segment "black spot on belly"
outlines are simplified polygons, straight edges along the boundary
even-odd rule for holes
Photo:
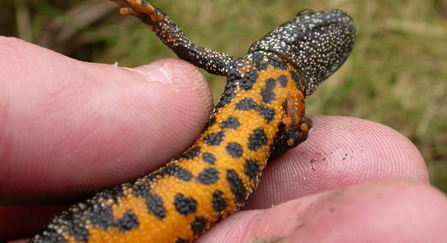
[[[286,87],[288,82],[288,80],[286,76],[285,75],[281,75],[277,80],[281,86],[282,87]]]
[[[261,147],[266,145],[268,141],[267,135],[266,134],[263,128],[257,128],[254,132],[249,138],[248,144],[248,148],[253,151],[258,151]]]
[[[112,211],[111,206],[105,206],[103,207],[99,205],[94,204],[89,210],[90,219],[92,223],[92,225],[96,226],[104,230],[106,230],[110,227],[114,225],[114,219]]]
[[[211,165],[214,165],[216,161],[216,159],[214,155],[210,153],[203,153],[202,155],[202,159],[205,160],[203,161]]]
[[[206,137],[205,135],[204,141],[210,146],[217,146],[223,141],[224,135],[225,135],[223,131],[220,131],[220,132],[209,134]]]
[[[122,233],[125,233],[133,229],[134,229],[138,228],[139,222],[137,217],[132,211],[128,209],[125,213],[123,217],[117,221],[117,226],[118,230]]]
[[[188,151],[179,156],[177,159],[187,159],[191,160],[197,157],[200,153],[201,148],[199,146],[195,146],[197,147],[194,147]]]
[[[246,190],[241,180],[238,175],[234,170],[227,170],[227,176],[226,180],[227,182],[230,186],[231,190],[235,197],[235,202],[238,204],[243,204],[245,201]]]
[[[276,81],[273,79],[268,79],[267,81],[266,79],[266,84],[264,88],[261,89],[261,95],[263,99],[262,101],[266,103],[271,103],[276,97],[276,95],[273,91],[276,85]]]
[[[259,162],[255,160],[247,160],[245,163],[244,168],[244,172],[251,180],[255,179],[257,175],[258,175],[260,171],[259,166]]]
[[[237,80],[241,89],[247,91],[251,90],[254,84],[257,80],[258,78],[258,74],[255,70],[251,69],[247,74],[246,72],[244,78],[240,78]]]
[[[203,217],[196,217],[194,222],[191,224],[191,228],[195,235],[197,235],[201,233],[206,225],[208,221]]]
[[[164,204],[163,199],[159,196],[150,192],[150,190],[149,185],[145,184],[136,184],[133,190],[133,194],[136,196],[140,196],[144,199],[148,209],[149,213],[153,214],[156,218],[161,220],[161,219],[165,218],[167,213],[165,207],[164,209]]]
[[[236,128],[240,127],[240,123],[238,119],[239,118],[233,117],[229,117],[224,121],[222,122],[221,127],[221,128],[226,129],[238,129]]]
[[[226,150],[229,155],[234,158],[240,158],[243,154],[243,149],[241,145],[237,143],[228,143],[227,147],[226,145]]]
[[[269,123],[273,121],[276,113],[274,109],[269,107],[262,106],[255,103],[253,99],[247,98],[246,98],[237,103],[235,107],[238,110],[243,110],[245,111],[250,110],[254,110],[264,117],[265,120]]]
[[[174,164],[166,167],[165,167],[157,173],[154,173],[155,178],[158,175],[163,176],[165,175],[174,176],[184,181],[190,181],[193,177],[192,173],[185,169],[177,165]]]
[[[187,243],[187,241],[183,239],[179,238],[177,238],[175,243]]]
[[[195,199],[191,197],[186,197],[181,194],[176,194],[174,199],[174,203],[176,208],[176,210],[179,214],[184,216],[195,213],[197,208],[197,203]]]
[[[265,120],[269,123],[273,121],[276,113],[274,109],[272,108],[261,106],[257,108],[257,110],[260,114],[260,115],[264,117]]]
[[[249,98],[246,98],[240,101],[240,102],[236,104],[235,108],[238,110],[246,110],[244,111],[255,109],[257,106],[253,99]]]
[[[198,182],[202,184],[209,185],[215,183],[219,178],[219,171],[213,168],[206,168],[200,173],[196,179],[197,181]]]
[[[224,197],[224,193],[218,190],[214,192],[212,196],[212,202],[213,208],[215,212],[219,213],[226,209],[227,205],[227,201]]]

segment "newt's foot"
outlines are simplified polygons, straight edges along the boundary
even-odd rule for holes
[[[309,131],[313,124],[311,119],[305,116],[305,109],[304,96],[301,91],[296,91],[294,95],[292,91],[288,91],[286,105],[287,105],[285,117],[281,120],[284,125],[283,130],[287,139],[286,144],[289,148],[295,147],[306,140],[308,136]]]
[[[168,16],[155,6],[146,1],[138,0],[105,0],[108,1],[112,1],[124,7],[120,9],[121,14],[132,15],[140,19],[150,30],[154,31],[161,41],[175,53],[179,58],[205,70],[211,74],[227,76],[230,64],[240,62],[242,59],[230,56],[227,54],[218,52],[193,44],[185,35],[182,31]]]
[[[140,19],[149,29],[153,30],[158,27],[162,23],[166,23],[171,24],[171,22],[167,16],[160,10],[148,2],[140,0],[105,0],[108,1],[112,1],[124,7],[120,9],[120,13],[124,15],[133,15]]]
[[[286,103],[286,113],[282,120],[282,124],[275,140],[275,145],[269,158],[270,161],[282,155],[288,150],[297,146],[308,138],[310,129],[313,124],[311,119],[305,116],[305,109],[304,96],[301,91],[296,91],[294,94],[290,89],[287,94]]]
[[[289,148],[293,148],[303,142],[308,138],[310,129],[312,127],[313,123],[311,119],[305,116],[305,117],[300,118],[300,119],[297,124],[287,125],[284,126],[284,131],[289,137],[286,142]]]

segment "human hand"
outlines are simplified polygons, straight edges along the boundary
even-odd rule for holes
[[[0,205],[23,205],[19,207],[0,207],[0,238],[18,239],[30,236],[60,208],[45,208],[27,207],[34,205],[65,205],[87,196],[98,190],[132,180],[159,167],[186,149],[199,135],[212,107],[210,92],[204,79],[193,66],[180,60],[168,59],[159,61],[132,71],[110,65],[83,63],[16,39],[0,38],[0,157]],[[267,166],[259,186],[245,209],[220,222],[199,238],[197,242],[336,242],[390,242],[433,242],[447,238],[447,197],[429,185],[427,170],[420,154],[410,141],[395,131],[382,125],[354,118],[314,116],[314,126],[307,141]]]
[[[183,61],[171,59],[153,63],[133,71],[108,65],[80,62],[17,39],[0,37],[0,205],[43,206],[66,206],[90,196],[95,192],[135,179],[163,165],[173,157],[186,150],[199,135],[212,109],[212,99],[206,81],[196,68]],[[0,238],[13,239],[33,236],[60,208],[0,207]]]

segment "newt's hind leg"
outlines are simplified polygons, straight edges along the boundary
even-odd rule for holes
[[[305,109],[304,96],[301,91],[296,91],[294,94],[290,89],[287,94],[287,97],[285,105],[286,113],[282,120],[282,123],[275,139],[275,143],[276,145],[273,149],[271,154],[268,160],[272,160],[282,155],[288,150],[297,146],[308,138],[309,132],[313,124],[311,119],[305,116]]]
[[[161,41],[172,50],[173,50],[180,59],[187,61],[198,67],[202,68],[211,74],[227,76],[229,67],[230,64],[240,59],[235,57],[234,57],[199,46],[194,45],[185,35],[181,29],[163,12],[153,5],[145,1],[139,0],[109,0],[124,6],[120,9],[121,14],[126,14],[133,15],[140,19],[150,30],[154,31]]]

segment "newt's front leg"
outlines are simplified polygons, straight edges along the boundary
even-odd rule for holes
[[[276,139],[269,160],[276,159],[290,149],[295,147],[306,140],[309,136],[309,132],[313,125],[313,123],[311,119],[305,116],[305,105],[304,96],[301,91],[297,91],[294,93],[290,90],[287,91],[287,96],[285,106],[286,114],[282,119],[282,123]]]
[[[120,11],[122,14],[129,15],[133,15],[141,20],[150,30],[154,31],[163,43],[167,46],[181,59],[189,62],[203,69],[212,74],[224,76],[228,76],[228,65],[238,59],[227,54],[219,52],[193,44],[185,35],[182,31],[175,23],[171,21],[169,17],[156,7],[146,1],[138,0],[107,0],[112,1],[124,6]]]

